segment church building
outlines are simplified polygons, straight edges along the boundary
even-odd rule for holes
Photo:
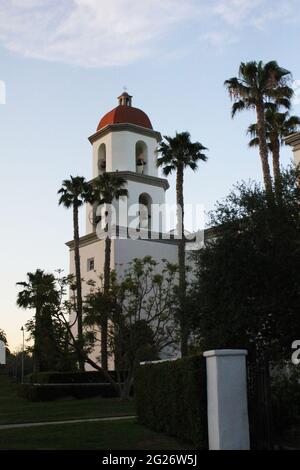
[[[120,204],[115,203],[117,216],[116,229],[116,236],[112,237],[111,256],[111,268],[121,275],[133,258],[142,258],[149,255],[159,262],[164,259],[177,264],[177,242],[175,232],[166,232],[164,211],[156,212],[152,208],[164,208],[165,200],[165,194],[169,187],[168,181],[158,176],[158,169],[156,165],[156,149],[162,138],[160,133],[153,129],[150,119],[145,112],[132,106],[132,96],[125,92],[118,97],[118,106],[110,111],[101,118],[95,133],[90,136],[89,140],[92,146],[92,178],[94,179],[105,172],[116,173],[126,181],[125,187],[128,191],[125,207],[120,214]],[[80,238],[80,252],[81,274],[85,281],[92,280],[99,284],[99,276],[103,273],[105,249],[105,237],[100,237],[96,229],[96,218],[95,207],[86,204],[86,234]],[[295,162],[300,164],[300,132],[285,138],[286,143],[292,146]],[[74,240],[67,242],[70,252],[70,274],[75,274],[74,249]],[[82,291],[83,299],[89,292],[89,286],[83,281]],[[128,236],[128,227],[133,228],[136,236],[132,237]],[[205,238],[213,237],[213,232],[209,228],[205,233]],[[93,360],[97,359],[98,355],[95,350]],[[114,366],[111,362],[110,368]]]

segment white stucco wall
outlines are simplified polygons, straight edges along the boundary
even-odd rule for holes
[[[155,260],[159,262],[164,258],[171,262],[177,263],[177,246],[173,243],[161,242],[145,240],[117,239],[119,240],[112,240],[111,269],[115,269],[118,275],[122,276],[130,261],[134,258],[142,258],[146,256],[152,256]],[[98,240],[81,247],[80,251],[81,271],[82,278],[84,279],[82,286],[82,292],[83,298],[89,293],[90,288],[85,282],[89,280],[93,280],[99,283],[99,275],[103,273],[104,259],[104,240]],[[70,250],[70,274],[75,274],[74,250]],[[100,346],[98,345],[90,356],[95,362],[99,362]],[[95,259],[95,271],[87,271],[87,261],[90,257]],[[170,348],[162,354],[163,358],[177,353]],[[113,358],[109,359],[109,368],[112,369],[114,368]],[[92,366],[86,365],[86,370],[93,370]],[[70,319],[71,323],[74,319],[73,315]],[[76,326],[74,326],[74,333],[76,333]]]
[[[296,138],[293,147],[294,156],[295,164],[298,165],[300,164],[300,132],[298,132],[295,134]]]
[[[98,276],[103,273],[104,259],[104,247],[105,243],[104,240],[98,240],[94,242],[81,247],[80,250],[80,255],[81,275],[84,280],[82,287],[83,297],[89,291],[89,287],[86,285],[86,281],[90,280],[90,279],[95,281],[98,280]],[[75,274],[74,250],[70,250],[70,274]],[[95,271],[87,271],[87,260],[90,258],[94,258],[95,266]],[[115,266],[114,265],[114,250],[112,246],[111,267]],[[112,241],[113,246],[114,241]]]
[[[135,181],[128,180],[124,187],[128,190],[128,198],[123,198],[119,201],[115,201],[114,205],[116,209],[117,225],[126,226],[126,219],[128,224],[138,217],[138,207],[132,205],[137,205],[139,200],[139,196],[144,193],[148,194],[152,200],[152,204],[163,206],[165,202],[165,191],[163,187],[153,185]],[[155,211],[152,217],[152,228],[154,231],[161,232],[165,231],[165,217],[162,216],[158,218],[155,217]],[[92,233],[95,229],[91,221],[92,207],[89,203],[86,206],[86,234]],[[122,212],[122,214],[128,214],[128,217],[123,218],[119,218],[119,208]],[[162,207],[162,214],[164,208]]]
[[[80,247],[80,255],[81,275],[83,280],[82,285],[82,294],[83,300],[89,292],[91,288],[86,283],[87,281],[92,280],[96,282],[99,286],[99,276],[103,274],[104,260],[104,250],[105,240],[98,240],[90,244]],[[74,250],[70,250],[70,261],[69,259],[70,267],[70,274],[75,274],[75,269]],[[94,258],[95,267],[95,271],[87,271],[87,260],[90,258]],[[98,346],[90,356],[92,360],[99,363],[98,359],[100,350]],[[114,269],[115,261],[114,262],[115,255],[114,244],[114,240],[112,241],[111,260],[111,269]],[[114,369],[113,360],[109,358],[109,369]],[[70,317],[70,322],[73,323],[75,317],[75,313]],[[86,365],[86,370],[94,370],[90,365]],[[77,327],[76,324],[73,329],[74,334],[77,334]]]
[[[294,157],[295,163],[296,165],[300,165],[300,144],[299,142],[299,146],[298,148],[294,150]],[[299,136],[299,140],[300,142],[300,138]]]
[[[115,262],[117,266],[118,275],[122,273],[130,261],[134,258],[142,258],[146,256],[150,256],[157,261],[161,261],[162,259],[166,259],[171,262],[176,263],[177,261],[177,247],[175,244],[145,240],[132,240],[129,239],[125,240],[115,240]]]
[[[170,262],[177,263],[177,247],[174,243],[158,242],[146,240],[132,240],[128,239],[126,240],[115,240],[115,260],[116,266],[115,268],[118,276],[122,276],[127,267],[129,262],[134,258],[142,258],[146,256],[150,256],[159,263],[162,259],[166,259]],[[160,358],[163,359],[175,358],[180,356],[180,351],[171,345],[160,352]],[[157,270],[160,270],[158,266]]]

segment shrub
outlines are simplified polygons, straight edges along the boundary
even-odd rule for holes
[[[275,434],[280,438],[288,429],[297,424],[300,413],[300,391],[299,374],[292,374],[291,376],[281,375],[272,379],[271,389],[272,403],[272,417]]]
[[[103,398],[109,398],[118,396],[118,394],[112,385],[107,383],[83,384],[34,384],[26,383],[18,386],[18,395],[31,401],[52,401],[61,398],[72,397],[77,399],[92,398],[90,397],[100,396]]]
[[[187,358],[153,364],[147,364],[139,367],[136,376],[135,385],[137,414],[139,421],[155,431],[162,432],[192,442],[199,449],[207,448],[207,416],[206,393],[206,374],[205,359],[199,355]]]
[[[26,376],[24,380],[28,383],[37,384],[75,384],[104,383],[108,383],[108,381],[104,374],[99,371],[75,372],[56,372],[51,371],[47,372],[34,373]],[[110,373],[113,378],[115,377],[115,372],[110,370]]]

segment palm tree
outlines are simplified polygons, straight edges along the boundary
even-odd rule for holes
[[[273,173],[275,181],[275,191],[280,197],[281,191],[280,155],[280,147],[285,143],[284,138],[298,130],[300,125],[300,118],[297,116],[290,116],[289,112],[279,112],[279,108],[275,105],[267,108],[265,112],[266,136],[268,146],[272,154],[273,168]],[[247,133],[252,137],[249,143],[250,148],[251,147],[259,146],[259,141],[257,124],[253,124],[249,126]]]
[[[264,182],[267,193],[272,194],[272,182],[268,158],[268,149],[266,136],[265,115],[265,108],[268,103],[273,102],[290,109],[290,101],[293,94],[292,88],[288,86],[291,76],[289,71],[279,66],[276,61],[271,61],[265,64],[261,61],[258,62],[252,61],[247,63],[241,62],[239,69],[239,76],[231,78],[224,83],[228,90],[230,95],[234,102],[232,108],[232,118],[239,111],[247,109],[253,109],[256,111],[257,123],[257,132],[259,140],[259,150],[263,173]]]
[[[77,300],[76,304],[77,324],[78,328],[77,333],[78,337],[79,349],[83,349],[83,334],[82,311],[82,292],[80,259],[79,236],[79,223],[78,221],[79,209],[85,202],[89,201],[90,191],[90,186],[84,177],[76,176],[77,177],[70,176],[70,180],[64,180],[61,189],[57,192],[60,196],[59,201],[59,205],[62,205],[66,208],[73,208],[73,220],[74,242],[74,254],[75,264],[76,284]],[[79,358],[80,371],[84,371],[84,362],[82,358]]]
[[[185,316],[186,280],[185,255],[184,215],[184,196],[183,192],[184,176],[184,169],[189,168],[196,172],[199,161],[207,161],[207,156],[202,152],[208,149],[198,142],[191,142],[190,135],[188,132],[176,133],[175,137],[164,136],[165,141],[161,142],[157,152],[160,156],[157,159],[157,166],[162,168],[163,173],[166,177],[176,171],[176,192],[177,214],[177,233],[179,238],[178,243],[179,284],[179,310],[181,337],[181,350],[182,356],[186,356],[188,352],[188,326]]]
[[[42,269],[38,269],[33,273],[27,273],[27,281],[23,282],[16,283],[24,289],[18,293],[17,300],[17,305],[22,308],[27,309],[35,309],[34,345],[33,355],[34,357],[34,372],[49,369],[49,365],[53,362],[49,356],[49,347],[46,351],[45,340],[45,336],[50,339],[53,339],[52,330],[51,310],[53,306],[57,306],[59,301],[59,294],[55,287],[55,277],[51,274],[46,274]]]
[[[92,195],[90,199],[90,203],[97,203],[100,205],[106,204],[108,213],[114,200],[128,196],[128,192],[126,188],[124,188],[126,181],[115,173],[108,173],[106,172],[101,175],[92,182]],[[101,365],[104,370],[108,370],[108,352],[107,348],[108,338],[108,325],[107,316],[103,316],[101,324]],[[110,272],[111,258],[111,238],[108,232],[105,241],[104,277],[104,294],[108,294],[110,287]]]

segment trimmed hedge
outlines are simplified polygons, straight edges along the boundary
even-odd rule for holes
[[[193,356],[187,358],[154,364],[147,364],[139,367],[136,375],[135,386],[137,416],[140,422],[152,429],[193,443],[197,449],[207,449],[207,411],[206,388],[206,372],[205,359],[201,356]]]
[[[32,401],[42,401],[53,400],[64,397],[85,398],[96,396],[101,396],[104,398],[110,398],[119,396],[118,392],[101,371],[75,372],[54,372],[50,371],[30,374],[25,377],[25,383],[19,386],[19,395]],[[109,371],[110,376],[117,382],[117,375],[115,371]],[[131,395],[134,393],[132,387]],[[122,380],[122,371],[121,378]]]
[[[19,386],[19,395],[31,401],[52,401],[61,398],[72,397],[77,399],[92,398],[90,397],[100,396],[104,398],[109,398],[118,396],[117,392],[102,373],[97,371],[81,372],[50,372],[43,372],[30,374],[25,377],[25,383]],[[115,372],[110,372],[112,376]]]
[[[90,397],[100,396],[104,398],[118,397],[118,394],[112,385],[107,383],[73,384],[35,384],[25,383],[18,386],[18,395],[31,401],[52,401],[61,398],[72,397],[77,399],[92,398]]]
[[[276,438],[282,438],[291,427],[296,426],[299,421],[300,411],[300,385],[298,376],[296,374],[289,376],[281,375],[272,378],[271,385],[271,396],[272,414],[273,428]]]
[[[30,374],[25,377],[25,381],[28,383],[37,384],[73,384],[105,383],[109,383],[107,379],[102,372],[98,371],[76,372],[56,372],[51,371],[47,372],[34,373]],[[109,371],[110,374],[114,379],[115,375],[115,371]]]

